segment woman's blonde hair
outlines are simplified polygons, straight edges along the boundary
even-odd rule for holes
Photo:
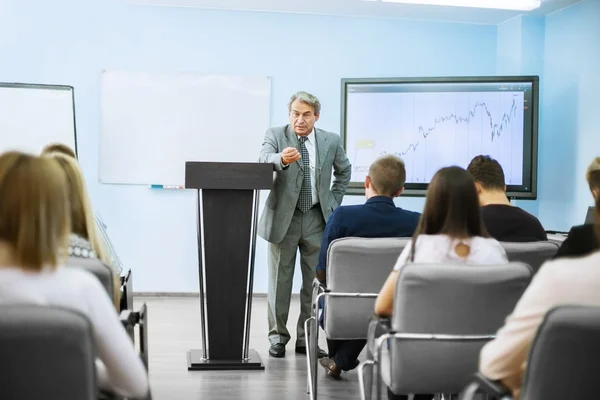
[[[66,251],[71,222],[70,204],[66,179],[59,165],[55,160],[17,152],[8,152],[0,155],[0,192],[2,196],[0,203],[0,239],[12,246],[17,265],[25,270],[39,271],[45,266],[56,268],[66,256]]]
[[[591,163],[588,168],[586,174],[586,179],[589,185],[590,191],[599,190],[600,188],[600,157],[596,157]]]
[[[71,232],[89,241],[98,258],[106,264],[110,265],[110,261],[103,243],[100,239],[96,227],[90,199],[87,190],[83,174],[76,160],[69,156],[59,153],[49,153],[48,157],[54,158],[65,173],[70,201]]]

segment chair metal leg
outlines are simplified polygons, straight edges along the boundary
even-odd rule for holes
[[[318,384],[317,379],[318,357],[318,341],[319,333],[318,314],[317,310],[317,317],[314,319],[312,321],[313,330],[312,335],[313,346],[312,351],[313,351],[312,355],[313,375],[313,400],[317,400],[318,387],[317,389]],[[318,311],[318,304],[317,309]]]
[[[312,365],[311,361],[312,347],[312,333],[309,328],[313,317],[309,317],[304,323],[305,334],[307,350],[306,358],[307,362],[307,393],[310,399],[313,399],[313,385],[312,387],[313,380]]]
[[[360,392],[361,400],[371,400],[372,394],[372,378],[375,361],[373,360],[367,360],[361,364],[358,369],[359,381],[359,388]],[[370,374],[369,379],[365,379],[365,369],[370,369]]]

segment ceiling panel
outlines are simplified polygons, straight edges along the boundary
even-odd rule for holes
[[[523,13],[516,11],[454,7],[416,5],[357,0],[125,0],[128,4],[147,6],[191,7],[198,8],[295,13],[384,18],[433,20],[483,24],[498,24]],[[526,14],[539,15],[545,15],[555,11],[579,2],[579,0],[542,0],[542,8]]]

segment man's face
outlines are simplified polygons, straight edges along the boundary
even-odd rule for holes
[[[319,119],[319,115],[315,115],[313,107],[299,100],[296,100],[291,104],[289,117],[291,126],[292,126],[295,133],[300,136],[307,136],[312,132],[315,122]]]

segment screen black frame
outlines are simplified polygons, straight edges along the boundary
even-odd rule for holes
[[[76,117],[75,100],[74,87],[70,85],[50,84],[27,83],[5,82],[0,82],[0,87],[8,88],[27,89],[33,89],[56,90],[65,90],[70,91],[72,100],[73,108],[73,121],[74,143],[74,152],[78,158],[78,151],[77,130]]]
[[[532,98],[531,111],[532,115],[531,128],[531,141],[530,168],[531,174],[530,190],[519,190],[517,185],[508,185],[506,194],[511,199],[537,200],[538,135],[539,115],[539,76],[531,75],[520,75],[518,76],[475,76],[453,77],[425,77],[381,78],[341,78],[341,118],[340,134],[344,149],[347,153],[347,140],[346,123],[347,107],[348,85],[365,84],[405,84],[457,83],[532,83]],[[415,188],[416,184],[406,183],[403,196],[412,197],[425,197],[428,189]],[[364,182],[350,181],[347,191],[347,195],[365,195]]]

